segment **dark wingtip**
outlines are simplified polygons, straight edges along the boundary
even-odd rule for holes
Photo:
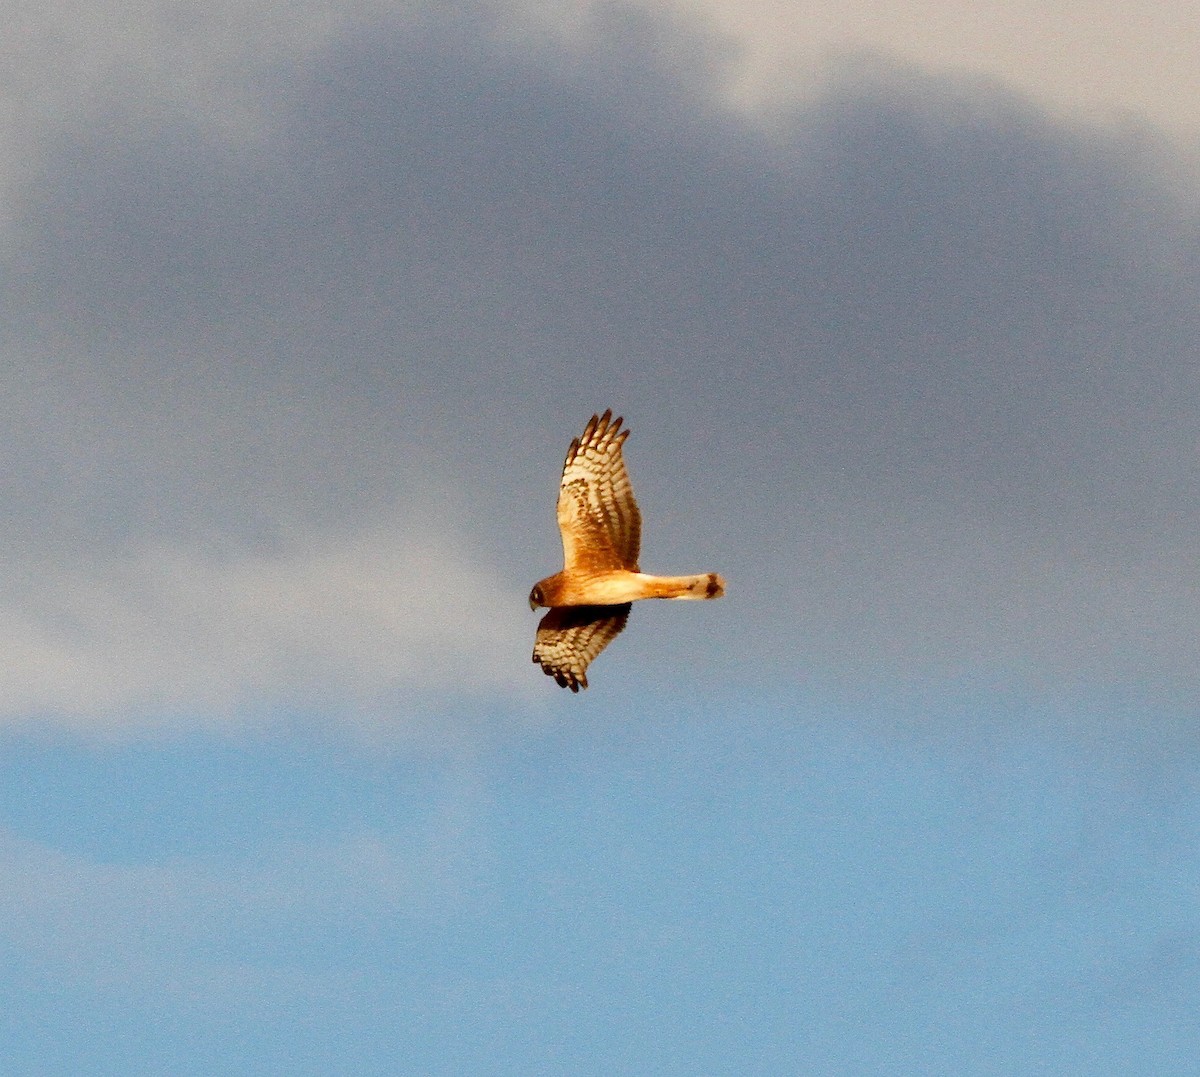
[[[568,670],[554,669],[542,665],[543,672],[548,676],[552,677],[560,687],[567,688],[573,693],[577,693],[582,689],[588,688],[586,674],[578,677],[574,673]]]
[[[622,430],[623,417],[619,416],[613,419],[612,408],[607,408],[602,414],[594,413],[587,423],[581,437],[574,439],[567,456],[567,465],[571,462],[584,444],[599,446],[609,441],[623,441],[629,434],[628,428]]]

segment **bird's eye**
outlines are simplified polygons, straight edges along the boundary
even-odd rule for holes
[[[542,600],[542,592],[540,587],[535,587],[533,593],[533,597],[535,601],[540,603]]]

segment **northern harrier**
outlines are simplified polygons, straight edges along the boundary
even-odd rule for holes
[[[538,582],[529,593],[530,608],[550,607],[537,629],[532,660],[560,685],[575,691],[587,687],[586,668],[624,627],[633,601],[646,598],[712,599],[724,594],[724,580],[716,573],[663,578],[639,572],[641,518],[622,456],[622,446],[629,433],[608,409],[602,416],[593,415],[581,437],[573,440],[565,460],[557,506],[557,516],[564,552],[564,570]]]

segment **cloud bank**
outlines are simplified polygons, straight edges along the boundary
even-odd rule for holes
[[[63,111],[40,142],[3,237],[5,580],[0,617],[6,666],[19,671],[0,694],[0,713],[93,716],[194,707],[234,713],[252,703],[403,698],[406,692],[481,690],[511,700],[527,668],[522,594],[558,557],[551,505],[562,451],[590,412],[611,405],[631,421],[630,468],[647,516],[646,567],[723,570],[732,590],[717,619],[642,617],[622,658],[635,677],[713,668],[738,684],[797,683],[811,677],[1018,677],[1041,683],[1137,682],[1163,693],[1191,690],[1200,664],[1196,575],[1188,549],[1197,524],[1195,343],[1200,295],[1193,213],[1167,195],[1159,148],[1051,121],[1014,96],[901,70],[848,66],[769,135],[718,103],[727,46],[711,35],[614,6],[571,40],[504,24],[489,7],[381,21],[370,12],[262,59],[249,83],[256,124],[233,134],[145,82],[100,87],[85,116]],[[180,39],[223,48],[205,24]]]

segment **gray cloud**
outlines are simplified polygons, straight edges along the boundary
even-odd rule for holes
[[[1200,287],[1193,220],[1158,185],[1154,148],[1049,122],[1015,99],[904,73],[849,69],[778,135],[765,135],[719,109],[707,91],[724,61],[720,43],[614,9],[587,48],[514,40],[482,13],[354,32],[290,65],[274,57],[258,112],[268,119],[255,140],[225,140],[181,111],[131,112],[123,100],[46,149],[40,181],[8,235],[3,298],[7,355],[4,535],[16,569],[63,557],[104,579],[112,564],[151,548],[235,548],[244,559],[292,557],[297,533],[321,548],[390,526],[403,550],[406,523],[450,506],[446,532],[483,560],[499,595],[515,596],[557,556],[551,513],[555,474],[567,441],[592,409],[613,405],[632,421],[631,466],[647,511],[646,565],[723,569],[733,586],[719,617],[670,619],[679,639],[646,658],[628,643],[623,662],[693,662],[708,649],[728,675],[756,682],[834,671],[858,677],[979,670],[1044,679],[1136,678],[1157,687],[1194,681],[1197,581],[1187,550],[1196,522],[1195,344]],[[381,655],[370,663],[380,683],[391,677]]]

